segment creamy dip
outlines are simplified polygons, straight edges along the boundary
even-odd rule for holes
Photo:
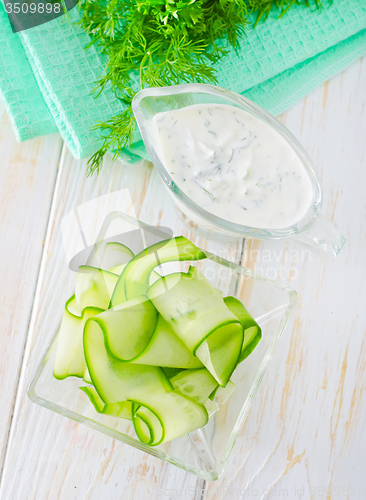
[[[158,138],[158,149],[162,163],[179,189],[198,205],[214,215],[232,222],[256,228],[278,229],[291,226],[303,217],[312,203],[313,192],[310,177],[300,158],[284,138],[272,127],[244,110],[223,104],[196,104],[181,109],[158,113],[154,117],[153,122]]]

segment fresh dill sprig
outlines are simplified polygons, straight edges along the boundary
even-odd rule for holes
[[[130,105],[122,113],[112,118],[106,122],[99,122],[93,129],[99,129],[107,134],[103,136],[103,144],[95,154],[89,159],[87,172],[88,176],[99,171],[104,157],[107,152],[113,152],[113,160],[116,160],[122,149],[131,144],[136,124],[135,118]],[[123,134],[119,132],[123,130]]]
[[[228,53],[230,45],[238,50],[240,37],[244,35],[251,13],[257,13],[256,23],[267,18],[273,6],[278,7],[281,16],[294,4],[301,4],[309,6],[309,1],[319,7],[319,0],[82,0],[78,3],[82,13],[80,24],[91,37],[90,45],[97,44],[101,52],[108,57],[103,77],[96,82],[95,94],[98,95],[107,85],[111,85],[117,97],[127,107],[122,113],[96,125],[93,129],[101,129],[103,140],[101,148],[88,161],[88,173],[99,172],[103,158],[108,151],[113,152],[113,158],[117,158],[122,149],[131,144],[136,123],[131,108],[132,99],[136,91],[146,87],[175,85],[183,82],[216,83],[215,69],[213,65]]]

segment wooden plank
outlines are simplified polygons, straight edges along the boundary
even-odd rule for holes
[[[26,337],[43,246],[62,143],[60,136],[56,134],[47,138],[32,140],[19,145],[16,141],[9,118],[2,103],[0,102],[0,224],[1,232],[0,261],[1,291],[0,314],[2,329],[0,340],[1,363],[0,368],[0,470],[5,451],[24,351]]]
[[[282,339],[234,453],[228,471],[220,481],[208,485],[207,498],[240,498],[247,491],[260,491],[258,498],[269,497],[262,492],[272,485],[272,494],[288,489],[288,498],[326,498],[320,489],[331,485],[331,497],[337,498],[337,486],[365,487],[360,464],[364,463],[365,437],[361,424],[365,414],[363,391],[365,358],[362,324],[366,323],[361,301],[364,296],[362,254],[364,243],[360,204],[363,199],[362,176],[354,181],[344,167],[357,168],[365,151],[361,149],[365,119],[361,112],[364,101],[361,91],[365,84],[365,64],[355,66],[307,99],[284,117],[287,125],[298,135],[313,157],[325,166],[319,168],[325,188],[325,213],[335,218],[347,231],[350,245],[333,261],[304,252],[293,243],[249,243],[245,255],[247,266],[268,272],[288,282],[301,291],[299,304],[291,326]],[[27,348],[25,368],[22,377],[4,476],[3,498],[66,498],[171,498],[200,497],[204,483],[193,476],[126,446],[30,403],[25,396],[25,389],[46,342],[52,332],[43,332],[42,327],[60,306],[61,295],[51,298],[49,308],[33,318],[32,333]],[[160,222],[180,230],[174,211],[153,171],[145,166],[135,167],[107,166],[98,181],[84,179],[84,164],[65,155],[42,264],[43,282],[65,290],[72,284],[63,272],[64,264],[56,254],[60,245],[60,222],[64,214],[79,203],[127,185],[139,210],[138,215],[149,224]],[[47,288],[43,285],[38,288],[38,300],[50,299]],[[160,207],[151,211],[152,199]],[[212,245],[211,250],[220,252],[219,246]],[[340,286],[347,287],[347,293],[341,293]],[[338,128],[340,120],[349,124]],[[357,461],[350,460],[349,456],[357,456]]]
[[[280,242],[249,242],[244,253],[244,263],[251,268],[287,282],[298,291],[298,304],[291,323],[284,333],[235,448],[226,473],[215,483],[209,484],[206,498],[222,499],[253,498],[267,499],[271,498],[311,499],[366,498],[366,433],[364,424],[366,416],[366,340],[365,335],[366,313],[366,273],[365,258],[366,238],[365,201],[366,116],[364,112],[366,101],[366,57],[309,96],[282,117],[282,121],[294,132],[313,158],[322,178],[324,190],[324,214],[338,223],[347,236],[347,245],[335,260],[309,253],[293,242],[284,245]]]
[[[183,228],[171,201],[153,168],[146,164],[126,166],[119,162],[113,165],[107,162],[99,176],[87,179],[85,162],[75,161],[68,152],[64,151],[58,178],[41,271],[42,278],[37,291],[36,303],[44,306],[33,318],[29,338],[3,477],[2,498],[38,500],[49,498],[67,499],[134,498],[176,498],[178,494],[189,494],[191,498],[201,499],[204,482],[195,476],[90,429],[33,404],[26,396],[26,388],[37,364],[54,331],[49,325],[55,324],[62,310],[63,303],[71,292],[74,277],[67,267],[62,248],[61,223],[65,215],[81,204],[98,197],[98,208],[93,215],[90,205],[78,208],[78,215],[86,214],[91,219],[85,230],[86,239],[91,239],[96,220],[109,205],[108,193],[118,201],[121,210],[127,210],[129,205],[128,194],[120,193],[119,189],[128,188],[138,217],[147,224],[157,224],[174,229],[175,234],[185,234],[198,244],[215,253],[228,249],[239,259],[241,255],[241,242],[230,245],[204,242]]]

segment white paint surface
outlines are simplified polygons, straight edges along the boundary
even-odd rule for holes
[[[3,444],[2,457],[5,461],[2,477],[1,500],[152,499],[239,499],[243,498],[348,499],[366,498],[366,394],[366,347],[365,336],[366,314],[365,216],[366,154],[366,62],[365,58],[299,103],[281,118],[309,152],[321,175],[324,191],[324,213],[338,223],[347,236],[348,242],[338,257],[333,260],[304,250],[295,243],[246,241],[243,257],[241,244],[211,243],[207,248],[246,266],[289,283],[299,292],[298,306],[280,342],[234,450],[226,473],[218,482],[207,484],[192,475],[34,404],[26,397],[26,389],[44,349],[53,332],[42,332],[42,324],[59,311],[72,286],[72,278],[64,272],[65,260],[60,255],[62,217],[78,205],[98,196],[128,187],[138,217],[146,223],[172,227],[175,233],[192,237],[197,244],[206,248],[205,243],[184,229],[167,194],[154,170],[147,165],[133,166],[111,165],[108,160],[99,177],[85,179],[85,162],[74,161],[65,149],[59,167],[52,207],[51,201],[61,142],[57,135],[17,146],[13,139],[3,110],[0,129],[1,167],[1,266],[2,272],[0,313],[4,329],[0,340],[1,358],[1,390],[0,437]],[[35,306],[46,301],[49,307],[33,315],[28,340],[25,346],[29,314],[35,295]],[[49,222],[41,263],[41,280],[37,283],[43,240],[48,218]],[[64,294],[49,295],[48,286],[63,290]],[[23,370],[19,381],[20,366],[25,348]]]

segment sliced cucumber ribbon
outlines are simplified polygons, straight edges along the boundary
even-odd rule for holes
[[[137,435],[141,442],[154,446],[159,444],[185,435],[193,430],[205,426],[208,420],[208,414],[206,409],[200,405],[178,393],[172,392],[146,395],[138,401],[125,401],[117,403],[105,404],[94,387],[81,387],[80,389],[88,396],[95,409],[98,413],[132,420]]]
[[[200,369],[190,370],[184,370],[170,379],[170,381],[174,388],[186,396],[192,399],[198,403],[204,405],[207,401],[215,389],[219,386],[217,382],[205,367]]]
[[[109,243],[99,246],[86,267],[81,265],[76,279],[75,294],[66,303],[59,334],[54,371],[54,376],[59,379],[74,376],[82,378],[89,386],[81,387],[98,413],[132,420],[137,435],[141,442],[154,446],[186,434],[205,425],[209,415],[218,410],[218,402],[224,402],[232,393],[234,385],[229,379],[235,368],[255,347],[261,336],[260,328],[240,301],[234,297],[225,297],[195,267],[190,266],[188,273],[174,273],[162,277],[153,270],[160,264],[177,260],[197,260],[205,258],[205,254],[183,236],[155,244],[134,257],[131,251],[119,243]]]
[[[172,386],[161,368],[154,366],[143,365],[128,363],[119,360],[113,357],[108,353],[105,345],[103,333],[98,322],[98,316],[89,318],[85,323],[83,340],[85,359],[92,382],[102,400],[106,403],[117,403],[125,400],[138,398],[148,392],[164,392],[173,390]]]
[[[140,296],[121,304],[100,314],[93,320],[98,324],[104,335],[104,339],[107,350],[115,357],[121,360],[130,361],[138,357],[148,344],[155,329],[158,314],[156,309],[146,296]]]
[[[188,273],[173,273],[159,279],[148,288],[147,295],[159,312],[170,325],[174,331],[192,353],[196,355],[221,386],[226,385],[238,361],[243,341],[243,328],[240,321],[228,308],[221,297],[214,293],[211,288],[196,269],[191,266]]]
[[[157,311],[152,302],[148,300],[146,296],[140,296],[113,308],[101,312],[93,320],[99,327],[104,337],[105,347],[110,355],[122,361],[154,366],[180,368],[198,368],[203,366],[199,359],[193,355],[176,335],[171,327]]]
[[[208,414],[204,407],[178,393],[173,392],[173,388],[161,368],[152,366],[125,363],[111,357],[105,347],[103,334],[98,326],[97,317],[91,317],[86,323],[84,329],[84,348],[86,363],[93,383],[100,400],[93,399],[87,390],[88,395],[98,411],[110,414],[114,411],[119,411],[120,405],[125,401],[133,403],[132,412],[132,419],[136,433],[141,441],[151,445],[156,445],[184,435],[206,424],[208,420]]]
[[[159,265],[167,262],[188,260],[193,261],[206,258],[205,253],[184,237],[180,236],[157,243],[144,250],[131,259],[121,274],[113,293],[111,301],[111,308],[125,301],[146,293],[149,286],[151,272]]]
[[[257,323],[254,319],[250,314],[242,302],[235,297],[229,296],[224,298],[224,302],[232,312],[240,321],[243,327],[244,331],[244,338],[240,355],[239,359],[239,363],[243,361],[254,350],[261,338],[262,334],[261,329]]]
[[[159,313],[155,329],[146,348],[131,362],[135,363],[159,366],[166,368],[185,369],[191,369],[203,367],[201,361],[191,353],[175,333],[171,327]]]
[[[154,446],[185,435],[190,432],[206,425],[208,421],[208,414],[206,408],[202,405],[197,403],[191,399],[176,391],[155,394],[146,392],[145,396],[133,402],[139,407],[134,413],[132,419],[136,433],[141,441],[147,444]]]
[[[78,308],[74,294],[66,303],[58,336],[58,341],[53,374],[55,378],[61,380],[71,376],[83,378],[86,368],[83,346],[83,331],[85,323],[90,317],[99,314],[104,309],[93,307],[87,307],[82,310],[80,316],[73,313]]]
[[[89,398],[95,409],[99,413],[132,420],[132,411],[133,403],[129,401],[124,401],[116,403],[109,404],[105,404],[94,387],[89,387],[85,386],[80,388]]]
[[[212,401],[216,400],[215,401],[219,404],[224,404],[229,398],[232,394],[235,388],[235,384],[231,381],[229,381],[227,385],[225,387],[217,386],[214,390],[210,395],[209,398]]]
[[[86,307],[94,306],[103,309],[107,309],[109,305],[111,295],[118,280],[119,276],[109,271],[89,266],[80,266],[76,278],[75,291],[76,311],[81,311]]]
[[[118,271],[122,271],[125,265],[134,255],[127,247],[119,243],[109,242],[103,248],[99,245],[99,252],[96,252],[91,260],[93,264],[99,263],[107,268],[106,269],[90,266],[80,266],[76,277],[75,294],[67,300],[60,328],[54,368],[54,376],[58,379],[63,379],[70,376],[82,377],[87,383],[91,381],[85,361],[83,349],[83,331],[86,320],[90,317],[99,314],[108,308],[113,291],[119,277]],[[110,268],[115,269],[117,273],[111,272]]]

